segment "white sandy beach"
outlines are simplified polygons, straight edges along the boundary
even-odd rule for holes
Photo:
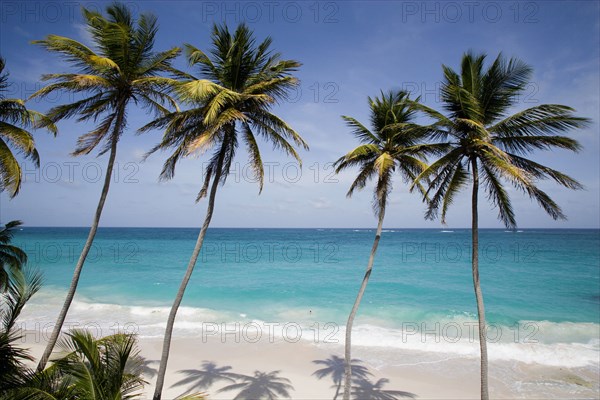
[[[323,367],[313,363],[314,360],[324,360],[333,355],[343,356],[343,349],[341,345],[323,344],[317,345],[303,341],[291,343],[276,339],[272,344],[267,339],[256,343],[238,342],[232,337],[223,344],[220,338],[175,339],[173,343],[165,385],[164,399],[173,399],[190,389],[194,389],[193,384],[177,385],[186,375],[177,371],[193,369],[201,370],[203,361],[213,362],[219,367],[232,366],[230,371],[238,374],[251,375],[257,370],[263,372],[280,371],[279,376],[289,379],[294,390],[289,393],[293,399],[333,399],[335,388],[329,376],[320,380],[312,375],[315,370]],[[370,381],[375,382],[381,378],[390,379],[383,389],[409,392],[422,399],[475,399],[479,397],[478,363],[476,359],[455,357],[439,360],[428,360],[417,352],[400,351],[382,348],[375,353],[372,348],[357,347],[353,351],[353,357],[361,359],[373,375]],[[490,364],[490,395],[496,399],[535,398],[596,398],[600,395],[598,373],[588,368],[564,368],[543,366],[518,362],[496,362]],[[139,343],[142,355],[150,362],[149,368],[157,368],[162,344],[162,340],[141,338]],[[205,390],[210,399],[232,399],[237,392],[217,392],[228,383],[219,382]],[[146,377],[148,383],[143,398],[151,398],[155,378],[149,373]],[[43,343],[26,343],[36,358],[43,350]]]

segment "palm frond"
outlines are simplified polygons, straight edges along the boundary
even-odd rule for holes
[[[488,194],[488,198],[492,203],[499,210],[498,217],[508,229],[512,229],[516,228],[516,220],[512,205],[508,194],[502,185],[499,178],[495,176],[494,170],[490,169],[485,163],[481,165],[484,172],[483,177],[483,182],[486,188]]]

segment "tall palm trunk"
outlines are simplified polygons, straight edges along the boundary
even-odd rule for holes
[[[353,323],[372,271],[374,260],[381,234],[385,211],[385,206],[380,209],[378,225],[368,264],[361,286],[346,324],[345,345],[345,372],[344,387],[343,400],[350,400],[351,384],[351,379],[352,375],[351,368],[351,336]]]
[[[488,364],[486,334],[486,325],[484,303],[483,296],[480,284],[478,265],[478,198],[479,178],[476,159],[472,159],[473,181],[472,204],[472,270],[474,289],[477,303],[478,317],[481,366],[480,364],[481,390],[481,400],[489,400],[488,385]]]
[[[86,241],[75,268],[72,280],[64,303],[58,317],[47,345],[37,367],[37,371],[42,371],[45,367],[58,339],[67,314],[74,297],[83,266],[90,250],[96,234],[100,219],[110,186],[116,153],[119,134],[125,115],[126,102],[119,103],[114,127],[111,138],[111,144],[109,158],[102,191],[97,207],[93,222]]]
[[[214,208],[215,198],[221,176],[225,154],[227,146],[224,142],[220,152],[216,170],[211,188],[206,216],[191,257],[188,264],[187,269],[178,291],[170,312],[168,319],[164,338],[161,358],[153,400],[160,400],[162,393],[170,348],[172,333],[177,312],[183,298],[185,290],[193,272],[195,265],[203,244],[204,239],[212,217]]]

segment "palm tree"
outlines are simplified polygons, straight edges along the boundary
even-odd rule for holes
[[[26,303],[41,287],[41,275],[37,272],[18,269],[11,269],[7,276],[6,291],[0,295],[1,300],[0,307],[0,397],[5,398],[7,392],[23,384],[23,376],[28,372],[24,362],[33,361],[28,351],[14,345],[23,337],[15,327],[15,323]]]
[[[9,284],[9,271],[20,269],[27,261],[27,254],[20,248],[11,244],[15,229],[22,225],[21,221],[16,220],[8,223],[0,230],[0,293],[4,292],[7,288]]]
[[[19,99],[6,99],[5,92],[9,86],[8,79],[8,73],[4,73],[5,65],[4,59],[0,56],[0,191],[8,191],[11,198],[17,195],[20,189],[22,181],[22,170],[10,147],[15,148],[39,168],[39,155],[35,146],[35,141],[32,135],[27,129],[39,127],[43,124],[55,136],[57,132],[55,125],[44,115],[35,111],[27,109],[24,102]]]
[[[341,388],[345,371],[345,362],[344,358],[334,355],[331,356],[331,357],[325,360],[314,360],[313,363],[323,365],[326,367],[314,371],[312,375],[316,376],[320,380],[330,375],[336,389],[333,399],[334,400],[338,398]],[[352,359],[352,365],[351,370],[353,379],[367,379],[368,376],[372,375],[365,366],[361,365],[361,360],[356,359]]]
[[[144,359],[140,356],[135,336],[121,333],[96,339],[87,331],[73,330],[61,342],[62,354],[55,359],[53,365],[43,371],[39,371],[29,375],[21,386],[10,392],[11,399],[20,400],[54,399],[69,400],[87,399],[92,400],[119,399],[133,399],[141,397],[144,381],[141,377]]]
[[[207,390],[216,383],[222,381],[233,383],[241,375],[229,372],[232,368],[231,366],[218,367],[214,362],[208,361],[204,361],[202,364],[202,369],[191,369],[179,371],[179,372],[187,376],[173,386],[181,386],[193,383],[186,392],[187,393],[197,390]]]
[[[73,330],[62,343],[61,348],[68,353],[56,360],[56,365],[62,375],[73,377],[76,382],[76,392],[78,398],[95,399],[109,399],[116,398],[127,399],[139,397],[145,383],[141,376],[143,360],[139,353],[135,336],[127,334],[118,334],[96,339],[87,331]]]
[[[83,16],[95,45],[94,49],[68,38],[49,34],[46,39],[34,42],[48,50],[59,54],[76,68],[76,72],[44,75],[42,79],[52,82],[32,96],[42,97],[56,91],[86,94],[83,99],[51,108],[48,115],[53,122],[77,116],[77,122],[101,120],[95,129],[79,137],[77,147],[74,152],[75,156],[88,154],[102,143],[99,155],[109,152],[109,157],[102,190],[90,231],[75,268],[71,284],[46,348],[38,366],[38,371],[43,369],[55,345],[76,290],[81,271],[95,236],[109,188],[119,140],[127,125],[127,106],[132,101],[160,115],[167,113],[166,104],[176,107],[175,103],[164,91],[173,81],[157,75],[166,71],[171,71],[170,62],[180,51],[177,47],[160,53],[152,51],[157,30],[157,19],[149,14],[142,14],[136,24],[130,10],[123,5],[115,3],[107,7],[107,16],[83,8]]]
[[[229,385],[217,391],[222,392],[236,390],[241,390],[232,400],[263,400],[261,399],[273,400],[281,396],[285,398],[290,398],[289,390],[294,390],[289,379],[278,377],[280,371],[274,371],[267,373],[259,371],[255,371],[253,376],[240,376],[239,378],[242,382]]]
[[[519,96],[527,86],[532,70],[528,65],[517,59],[511,59],[507,62],[500,54],[488,68],[484,68],[485,54],[476,55],[470,52],[462,57],[460,75],[447,66],[443,66],[445,80],[441,89],[442,99],[447,116],[426,106],[417,106],[436,121],[431,128],[439,142],[448,146],[447,152],[418,177],[417,182],[432,177],[427,193],[434,191],[426,213],[427,218],[435,218],[441,208],[441,221],[445,224],[447,211],[456,194],[470,182],[472,186],[472,273],[478,313],[481,360],[481,399],[488,399],[488,363],[485,333],[485,312],[478,267],[478,192],[481,183],[493,205],[498,208],[498,217],[507,228],[516,228],[516,220],[510,198],[503,181],[507,182],[533,199],[555,220],[565,218],[561,209],[549,196],[536,185],[536,180],[550,179],[569,189],[582,189],[581,185],[574,179],[560,172],[525,158],[535,150],[549,150],[556,148],[578,151],[580,146],[576,140],[556,134],[585,126],[589,120],[575,116],[572,108],[563,105],[549,104],[540,105],[509,115],[510,108],[515,106]]]
[[[356,386],[353,387],[353,397],[357,399],[382,400],[396,400],[399,398],[416,398],[415,394],[409,392],[383,389],[383,386],[389,382],[389,380],[385,378],[381,378],[377,382],[373,383],[365,379],[359,379],[355,380]]]
[[[148,124],[142,131],[157,128],[166,128],[162,141],[152,151],[173,148],[174,152],[165,162],[160,179],[171,179],[174,175],[176,165],[180,158],[195,153],[213,150],[197,201],[205,197],[209,190],[207,212],[194,249],[168,318],[154,399],[160,399],[168,360],[172,331],[177,311],[194,268],[213,214],[215,199],[219,183],[224,184],[228,176],[239,142],[243,140],[247,148],[252,166],[262,191],[264,172],[262,160],[256,138],[259,135],[300,162],[298,154],[288,140],[292,140],[296,145],[307,148],[306,143],[288,124],[271,112],[272,105],[286,97],[290,89],[297,85],[297,79],[291,75],[300,64],[292,60],[282,60],[279,53],[272,53],[269,48],[272,41],[269,37],[257,45],[250,29],[242,24],[231,34],[226,26],[214,26],[212,36],[213,47],[209,55],[190,45],[186,45],[187,55],[190,64],[198,68],[203,80],[186,74],[186,81],[177,85],[175,89],[182,102],[190,106],[189,110],[173,113]]]
[[[351,341],[352,325],[371,274],[375,255],[381,235],[388,195],[391,191],[393,175],[397,170],[406,182],[412,182],[427,167],[423,160],[425,156],[439,151],[439,146],[423,144],[428,132],[411,122],[415,113],[407,92],[396,92],[382,93],[380,98],[368,99],[370,108],[372,131],[355,119],[347,116],[342,117],[352,130],[352,134],[360,141],[360,145],[336,161],[336,173],[351,166],[359,166],[359,173],[351,185],[347,194],[348,198],[357,190],[363,189],[369,180],[376,177],[377,181],[374,191],[373,209],[378,218],[378,226],[364,278],[346,324],[345,349],[345,379],[343,400],[349,400],[351,387]]]

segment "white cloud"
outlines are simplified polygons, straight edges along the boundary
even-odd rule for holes
[[[322,197],[320,197],[315,199],[309,200],[310,205],[314,208],[317,209],[328,209],[332,208],[332,203],[329,199]]]

